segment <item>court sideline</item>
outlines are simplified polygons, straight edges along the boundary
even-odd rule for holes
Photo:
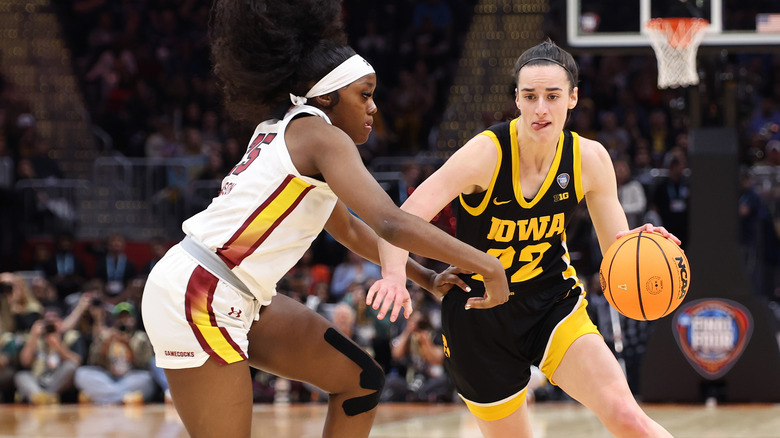
[[[0,405],[0,438],[28,438],[41,437],[72,438],[184,438],[188,436],[173,407],[162,403],[139,406],[64,405],[35,407],[24,405]],[[677,438],[780,438],[780,404],[745,404],[716,406],[651,404],[643,406],[649,415],[661,423]],[[463,404],[382,404],[371,433],[371,438],[481,438],[478,428]],[[326,408],[324,404],[275,405],[258,404],[254,406],[253,438],[304,438],[320,436]],[[531,415],[535,438],[607,438],[611,436],[590,411],[574,402],[546,402],[531,405]]]

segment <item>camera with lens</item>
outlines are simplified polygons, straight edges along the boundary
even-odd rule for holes
[[[13,286],[11,283],[5,282],[0,282],[0,295],[5,294],[10,294],[13,290]]]
[[[120,332],[125,333],[129,331],[129,327],[127,325],[123,324],[118,324],[116,328],[120,331]]]
[[[49,322],[45,324],[45,331],[47,334],[51,334],[56,332],[57,330],[56,324]]]
[[[91,305],[97,307],[102,305],[102,299],[98,297],[94,297],[91,301]]]

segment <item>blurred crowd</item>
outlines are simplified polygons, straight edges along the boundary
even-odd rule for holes
[[[173,242],[161,239],[142,243],[149,249],[140,256],[128,252],[128,236],[113,233],[100,242],[80,242],[72,229],[50,229],[47,237],[20,234],[18,208],[24,196],[37,196],[17,189],[24,179],[67,178],[48,154],[48,140],[38,136],[29,104],[0,76],[0,279],[0,401],[44,404],[61,402],[134,403],[166,400],[167,385],[143,329],[139,308],[146,273]],[[92,123],[104,130],[103,152],[129,157],[191,159],[187,175],[170,175],[169,185],[183,187],[194,181],[220,180],[241,157],[252,128],[234,123],[224,114],[210,69],[206,31],[210,0],[70,0],[57,3]],[[424,157],[435,145],[435,134],[447,102],[447,94],[475,2],[471,0],[384,1],[344,0],[344,18],[351,45],[375,66],[380,81],[376,97],[379,108],[370,142],[360,149],[366,164],[374,171],[383,157],[398,156],[394,169],[401,176],[387,190],[399,205],[438,165]],[[579,101],[567,127],[604,145],[614,160],[620,198],[632,228],[646,222],[663,225],[687,244],[691,196],[688,167],[691,120],[684,89],[658,91],[653,55],[594,55],[575,53],[580,67]],[[411,320],[376,320],[376,311],[365,305],[365,292],[380,275],[379,267],[354,255],[323,233],[305,256],[278,284],[279,293],[293,296],[327,318],[375,357],[388,375],[384,401],[453,401],[453,387],[443,368],[440,315],[437,303],[429,294],[410,283],[415,312]],[[735,86],[739,136],[740,194],[738,209],[743,260],[756,292],[780,302],[777,274],[780,261],[780,99],[779,54],[724,55],[719,68]],[[601,255],[585,208],[566,231],[572,262],[590,289],[590,314],[611,346],[616,327],[608,305],[600,294],[597,276]],[[259,402],[312,402],[326,399],[317,389],[254,371],[255,399]],[[653,324],[618,318],[631,390],[638,392],[638,368]],[[723,118],[722,106],[704,97],[704,124]],[[447,232],[454,232],[453,206],[442,211],[433,221]],[[536,399],[563,397],[555,388],[535,380]],[[47,205],[36,214],[57,214],[56,206]],[[418,260],[433,269],[444,268],[434,260]],[[711,87],[720,79],[709,77],[703,83]]]

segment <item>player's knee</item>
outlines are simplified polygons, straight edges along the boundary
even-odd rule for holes
[[[385,376],[382,369],[370,355],[347,339],[337,331],[329,327],[325,334],[325,340],[347,357],[358,365],[361,369],[359,380],[360,389],[371,390],[369,394],[353,397],[345,401],[342,405],[345,412],[349,417],[370,411],[378,405],[385,381]]]
[[[614,405],[610,417],[610,423],[609,428],[617,437],[645,437],[650,436],[651,430],[650,419],[639,408],[625,405]]]
[[[366,355],[370,361],[370,365],[366,366],[361,374],[361,387],[367,389],[373,389],[381,393],[385,384],[385,376],[384,371],[380,365],[372,358],[367,353]]]

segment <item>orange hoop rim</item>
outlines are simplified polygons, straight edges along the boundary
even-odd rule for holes
[[[657,18],[646,21],[646,30],[666,34],[668,43],[673,47],[678,47],[682,48],[687,47],[690,43],[694,34],[706,30],[709,26],[709,21],[701,18],[685,17],[671,17],[667,18]]]

